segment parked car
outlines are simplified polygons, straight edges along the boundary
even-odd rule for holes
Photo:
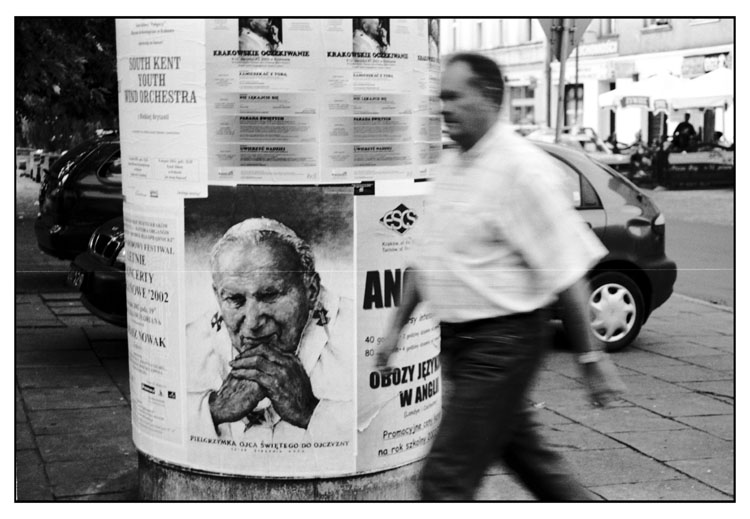
[[[585,153],[621,173],[632,180],[635,170],[630,152],[614,153],[611,147],[607,146],[596,133],[593,129],[584,127],[563,127],[559,145],[566,146]],[[553,128],[544,127],[527,134],[527,138],[535,141],[551,143],[555,143],[556,132]]]
[[[101,137],[87,141],[65,153],[46,170],[39,194],[39,214],[35,223],[35,230],[38,246],[46,253],[62,259],[71,259],[85,250],[92,233],[99,225],[122,214],[121,168],[119,139],[116,134],[108,134]]]
[[[594,336],[608,352],[617,351],[626,347],[635,339],[653,311],[667,301],[672,293],[677,273],[677,265],[665,255],[665,218],[653,201],[635,185],[611,168],[592,159],[582,152],[564,146],[542,143],[536,143],[557,160],[564,174],[564,185],[578,211],[608,250],[608,254],[593,267],[588,274],[591,290],[589,305],[591,312],[591,325]]]
[[[98,227],[90,237],[87,250],[76,256],[71,264],[68,276],[68,283],[79,289],[84,306],[95,315],[106,321],[119,326],[126,326],[126,298],[124,233],[123,218],[117,217]]]

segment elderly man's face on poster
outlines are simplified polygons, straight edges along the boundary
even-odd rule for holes
[[[227,327],[234,349],[240,353],[263,343],[281,352],[294,353],[317,296],[319,286],[316,278],[306,285],[299,259],[292,247],[276,239],[269,239],[256,245],[249,245],[237,243],[231,244],[222,251],[218,259],[218,268],[214,275],[214,289],[223,319]]]

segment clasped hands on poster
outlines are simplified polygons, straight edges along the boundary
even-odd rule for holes
[[[231,370],[218,392],[212,393],[209,399],[212,417],[217,425],[221,423],[237,421],[251,414],[264,398],[268,398],[277,414],[285,421],[300,428],[307,428],[311,417],[319,401],[313,393],[309,377],[305,371],[299,358],[294,354],[277,351],[270,345],[263,343],[245,350],[230,362]]]

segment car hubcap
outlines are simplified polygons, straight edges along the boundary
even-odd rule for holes
[[[636,314],[636,305],[630,292],[621,285],[617,284],[604,284],[593,292],[590,299],[590,307],[592,314],[591,326],[594,334],[599,340],[606,342],[615,342],[626,336],[634,326]]]

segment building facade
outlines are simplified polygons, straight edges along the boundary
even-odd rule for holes
[[[664,116],[639,107],[603,108],[599,107],[599,95],[632,82],[646,79],[658,73],[666,73],[685,78],[694,78],[720,67],[734,69],[734,45],[735,27],[733,18],[599,18],[576,21],[586,27],[565,65],[564,124],[591,127],[604,139],[615,133],[619,141],[629,143],[635,140],[638,132],[643,141],[652,141],[670,133],[683,118],[683,112],[670,111]],[[441,32],[441,51],[444,55],[459,51],[478,51],[493,58],[502,66],[507,82],[504,116],[515,125],[555,125],[556,121],[560,63],[548,58],[549,46],[548,39],[538,19],[529,18],[481,19],[442,19]],[[714,130],[722,131],[730,141],[734,141],[734,103],[727,106],[711,109],[690,109],[691,119],[704,140],[710,140]]]

